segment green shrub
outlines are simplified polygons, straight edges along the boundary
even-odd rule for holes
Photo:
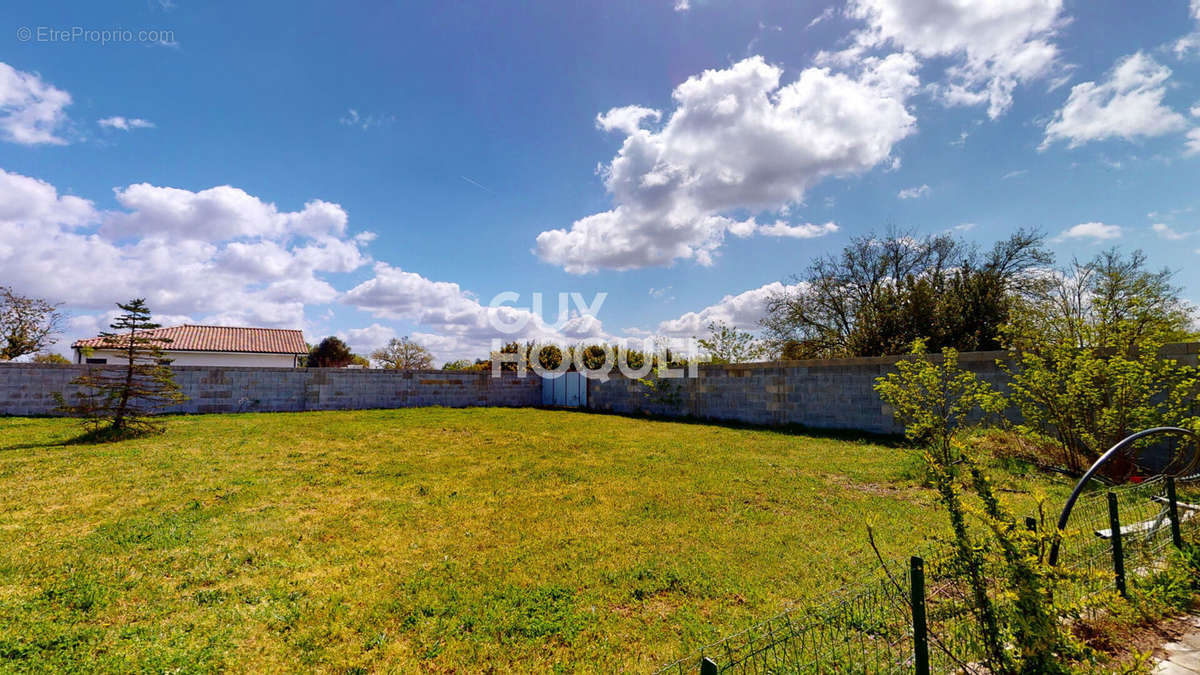
[[[1061,446],[1066,469],[1079,473],[1110,446],[1129,435],[1150,427],[1167,425],[1200,428],[1200,420],[1192,412],[1200,380],[1198,370],[1160,355],[1164,344],[1185,338],[1193,310],[1180,298],[1180,290],[1172,285],[1170,271],[1150,272],[1140,251],[1126,257],[1110,250],[1084,265],[1079,263],[1050,277],[1013,315],[1003,334],[1012,361],[1004,366],[1011,375],[1012,398],[1023,418],[1022,432],[1032,437],[1049,437]]]

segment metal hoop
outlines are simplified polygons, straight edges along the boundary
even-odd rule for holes
[[[1139,440],[1156,435],[1184,435],[1192,438],[1195,445],[1200,443],[1200,436],[1189,430],[1177,427],[1156,427],[1135,433],[1120,441],[1098,458],[1079,480],[1065,504],[1058,520],[1056,533],[1052,543],[1048,560],[1049,565],[1054,566],[1057,562],[1062,533],[1065,529],[1073,507],[1088,481],[1092,479],[1099,469],[1115,457],[1124,455],[1125,451]],[[1161,476],[1165,477],[1186,478],[1195,477],[1197,468],[1200,463],[1200,453],[1194,448],[1187,461],[1180,466],[1175,466],[1178,457],[1173,457],[1164,469]]]

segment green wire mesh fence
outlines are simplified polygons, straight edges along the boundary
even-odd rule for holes
[[[716,674],[836,673],[855,674],[933,672],[986,672],[979,664],[982,645],[970,607],[969,592],[954,569],[955,562],[943,546],[932,543],[917,553],[923,565],[924,629],[913,622],[913,573],[908,561],[882,563],[856,583],[843,588],[821,602],[799,605],[703,648],[657,671],[665,675]],[[1063,534],[1059,565],[1069,579],[1058,592],[1074,603],[1113,589],[1116,581],[1109,493],[1115,494],[1124,575],[1135,578],[1163,567],[1173,543],[1167,480],[1154,480],[1088,493],[1076,503],[1068,529]],[[1193,534],[1200,525],[1200,484],[1179,484],[1176,510],[1181,533]],[[928,672],[916,657],[921,642],[928,657]],[[1054,527],[1028,519],[1030,527]]]
[[[827,601],[797,606],[700,650],[695,654],[666,666],[659,673],[681,675],[702,672],[702,664],[708,659],[722,673],[859,673],[863,674],[912,672],[912,631],[911,608],[902,595],[910,582],[907,570],[897,567],[873,579],[844,588]]]

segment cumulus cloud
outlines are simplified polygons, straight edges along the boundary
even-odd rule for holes
[[[309,201],[300,212],[280,212],[273,203],[264,202],[240,189],[226,185],[195,192],[183,189],[141,183],[114,190],[117,201],[129,211],[112,213],[105,223],[105,232],[115,237],[150,236],[207,241],[216,241],[245,237],[279,238],[290,235],[321,236],[337,236],[345,231],[348,216],[339,205],[319,200]]]
[[[930,193],[931,189],[926,183],[919,186],[903,189],[898,192],[898,198],[902,200],[914,199],[926,196]]]
[[[1118,61],[1105,82],[1084,82],[1073,87],[1065,104],[1046,126],[1045,137],[1038,149],[1045,149],[1056,141],[1065,140],[1072,149],[1089,142],[1115,138],[1133,140],[1138,137],[1152,137],[1182,130],[1187,126],[1185,118],[1165,105],[1163,100],[1171,70],[1140,51]]]
[[[1186,56],[1193,51],[1200,51],[1200,0],[1192,0],[1190,4],[1190,15],[1195,23],[1193,31],[1178,39],[1174,44],[1173,49],[1177,57],[1182,58]]]
[[[65,125],[67,118],[64,110],[72,101],[70,94],[42,80],[39,74],[20,71],[0,61],[0,139],[24,145],[53,144],[63,144],[67,142],[61,135],[61,128]]]
[[[398,334],[394,328],[377,323],[373,323],[368,326],[340,331],[335,334],[342,340],[356,353],[367,356],[373,351],[386,345],[390,339],[398,337]]]
[[[98,213],[90,201],[70,195],[60,195],[54,186],[44,181],[0,169],[0,226],[10,226],[25,225],[48,228],[57,227],[74,228],[96,220]]]
[[[98,120],[98,124],[103,127],[120,130],[127,131],[140,128],[152,128],[156,125],[149,121],[141,118],[128,118],[120,116],[114,116]]]
[[[1200,127],[1191,129],[1186,135],[1185,146],[1185,154],[1190,155],[1195,155],[1200,154]]]
[[[688,312],[677,318],[663,321],[656,328],[657,333],[667,337],[684,338],[695,336],[704,336],[707,332],[707,326],[712,322],[723,322],[728,325],[744,330],[758,330],[759,321],[766,316],[767,303],[774,296],[794,293],[800,289],[800,285],[786,285],[777,281],[737,294],[726,295],[719,301],[698,311]]]
[[[535,251],[540,258],[573,273],[588,273],[603,268],[620,270],[667,265],[678,259],[692,259],[703,265],[711,264],[728,231],[744,236],[760,230],[756,222],[731,215],[736,212],[778,211],[802,202],[807,189],[824,178],[859,174],[881,164],[891,164],[894,145],[915,131],[915,119],[906,108],[907,99],[919,85],[914,57],[895,53],[884,58],[865,58],[856,74],[835,72],[829,68],[808,68],[793,82],[781,87],[782,70],[755,56],[723,70],[711,70],[688,79],[673,91],[675,107],[659,130],[643,129],[647,120],[660,120],[660,112],[636,106],[616,108],[597,117],[599,127],[627,135],[619,152],[601,172],[616,205],[610,210],[586,216],[567,229],[552,229],[538,234]],[[784,232],[774,225],[766,227],[777,234]]]
[[[610,109],[607,113],[598,114],[596,120],[597,127],[605,131],[621,131],[628,135],[634,135],[641,127],[642,121],[648,119],[658,122],[661,118],[661,111],[635,105]]]
[[[0,263],[5,282],[25,293],[64,303],[74,311],[107,312],[115,302],[143,296],[159,316],[221,324],[302,327],[306,324],[305,306],[333,302],[339,294],[326,277],[330,274],[349,272],[370,262],[361,247],[370,240],[369,234],[345,235],[345,214],[338,205],[314,201],[298,212],[284,212],[235,188],[217,188],[199,192],[141,184],[115,190],[122,209],[104,213],[89,200],[59,193],[55,187],[38,179],[0,170]],[[213,199],[212,194],[237,197],[231,200]]]
[[[1175,230],[1168,225],[1163,223],[1156,223],[1152,225],[1152,230],[1162,238],[1170,240],[1181,240],[1188,237],[1194,233],[1186,232],[1179,232]]]
[[[493,307],[491,302],[484,304],[474,295],[453,282],[435,281],[379,261],[372,278],[357,285],[342,296],[341,302],[368,312],[380,319],[409,321],[433,329],[440,338],[436,352],[446,357],[486,354],[492,347],[492,339],[553,342],[568,344],[587,339],[606,340],[613,337],[605,333],[600,320],[589,312],[573,311],[561,317],[561,323],[550,324],[533,308],[508,301]],[[551,306],[544,311],[555,311]]]
[[[1052,40],[1064,22],[1062,0],[1008,0],[1004,2],[989,0],[850,0],[847,16],[866,22],[866,27],[852,34],[852,46],[841,52],[821,55],[824,60],[845,62],[859,59],[865,50],[891,45],[925,58],[942,57],[956,59],[946,70],[946,80],[934,86],[935,93],[946,105],[975,105],[987,103],[989,118],[997,118],[1011,107],[1015,87],[1046,77],[1055,72],[1060,52]]]
[[[1122,230],[1120,226],[1096,222],[1088,222],[1076,225],[1066,230],[1056,237],[1056,241],[1087,239],[1098,241],[1115,239],[1122,236]]]

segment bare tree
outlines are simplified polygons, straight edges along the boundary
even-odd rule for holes
[[[42,351],[56,342],[55,335],[59,333],[64,316],[57,308],[58,306],[41,299],[22,296],[9,287],[0,286],[0,360],[11,360],[24,355]]]
[[[433,368],[433,357],[429,350],[412,340],[407,336],[398,339],[393,337],[386,346],[375,351],[371,355],[371,359],[385,369],[402,370],[425,370]]]

